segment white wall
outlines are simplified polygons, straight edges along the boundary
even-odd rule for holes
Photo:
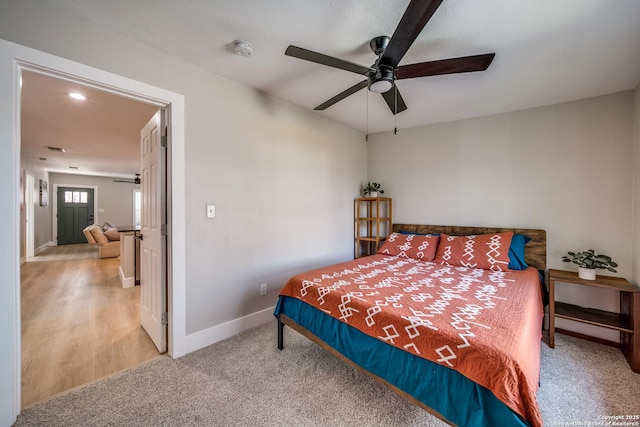
[[[368,155],[369,179],[383,183],[385,194],[394,198],[394,222],[540,228],[547,230],[547,263],[549,268],[572,268],[576,266],[561,263],[561,256],[569,250],[592,248],[610,255],[620,264],[619,275],[630,278],[632,269],[631,253],[633,140],[633,92],[625,92],[585,100],[491,116],[402,130],[396,135],[385,133],[370,136]],[[568,299],[578,304],[617,311],[620,303],[615,293],[560,285],[556,299]],[[559,321],[558,327],[596,334],[603,338],[618,341],[618,333],[584,325]]]
[[[633,194],[634,201],[633,210],[633,258],[633,266],[631,279],[636,285],[640,286],[640,82],[634,92],[634,103],[633,107],[634,125],[634,143]]]
[[[36,2],[3,2],[0,17],[0,38],[185,95],[185,145],[186,181],[185,196],[186,283],[175,284],[186,288],[186,334],[199,336],[194,345],[205,345],[218,335],[208,332],[235,320],[272,307],[276,303],[277,290],[291,274],[312,267],[353,257],[352,201],[366,177],[366,146],[362,134],[312,112],[306,111],[176,59],[161,52],[108,32]],[[12,107],[14,62],[12,58],[0,55],[0,98],[7,101],[0,104],[0,200],[10,200],[8,212],[2,210],[0,218],[18,227],[18,173],[12,176],[12,159],[17,156],[17,147],[11,138],[15,112]],[[10,423],[15,401],[12,390],[14,368],[20,366],[11,334],[16,323],[13,289],[6,285],[0,292],[0,360],[13,360],[0,368],[0,425]],[[16,280],[19,238],[16,230],[14,239],[0,242],[0,269],[3,283],[11,284]],[[205,204],[216,204],[218,218],[206,220]],[[269,283],[269,295],[259,298],[258,283]]]

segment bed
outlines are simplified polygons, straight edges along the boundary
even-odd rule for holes
[[[278,348],[283,350],[283,327],[287,325],[449,424],[464,426],[542,426],[542,420],[535,397],[539,383],[540,355],[545,287],[542,279],[546,264],[546,234],[544,230],[394,224],[391,234],[376,254],[299,274],[291,278],[281,291],[275,313],[278,320]]]

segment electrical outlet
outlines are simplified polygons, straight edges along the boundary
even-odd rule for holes
[[[215,218],[216,213],[215,210],[215,205],[207,205],[207,218]]]
[[[265,296],[267,293],[267,283],[264,283],[260,284],[260,296]]]

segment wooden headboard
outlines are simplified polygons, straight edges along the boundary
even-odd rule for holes
[[[486,227],[450,226],[408,224],[393,224],[392,229],[393,232],[405,232],[421,234],[437,234],[460,235],[472,235],[511,231],[528,236],[531,240],[525,245],[525,260],[528,265],[532,266],[541,271],[546,270],[546,231],[537,229],[500,228]]]

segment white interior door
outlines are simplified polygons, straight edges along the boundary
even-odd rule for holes
[[[160,109],[145,126],[141,132],[141,175],[142,211],[140,253],[141,319],[143,327],[153,341],[160,352],[165,352],[167,348],[167,311],[165,262],[166,246],[166,237],[162,231],[166,219],[165,150],[160,141],[165,129],[162,111]]]

